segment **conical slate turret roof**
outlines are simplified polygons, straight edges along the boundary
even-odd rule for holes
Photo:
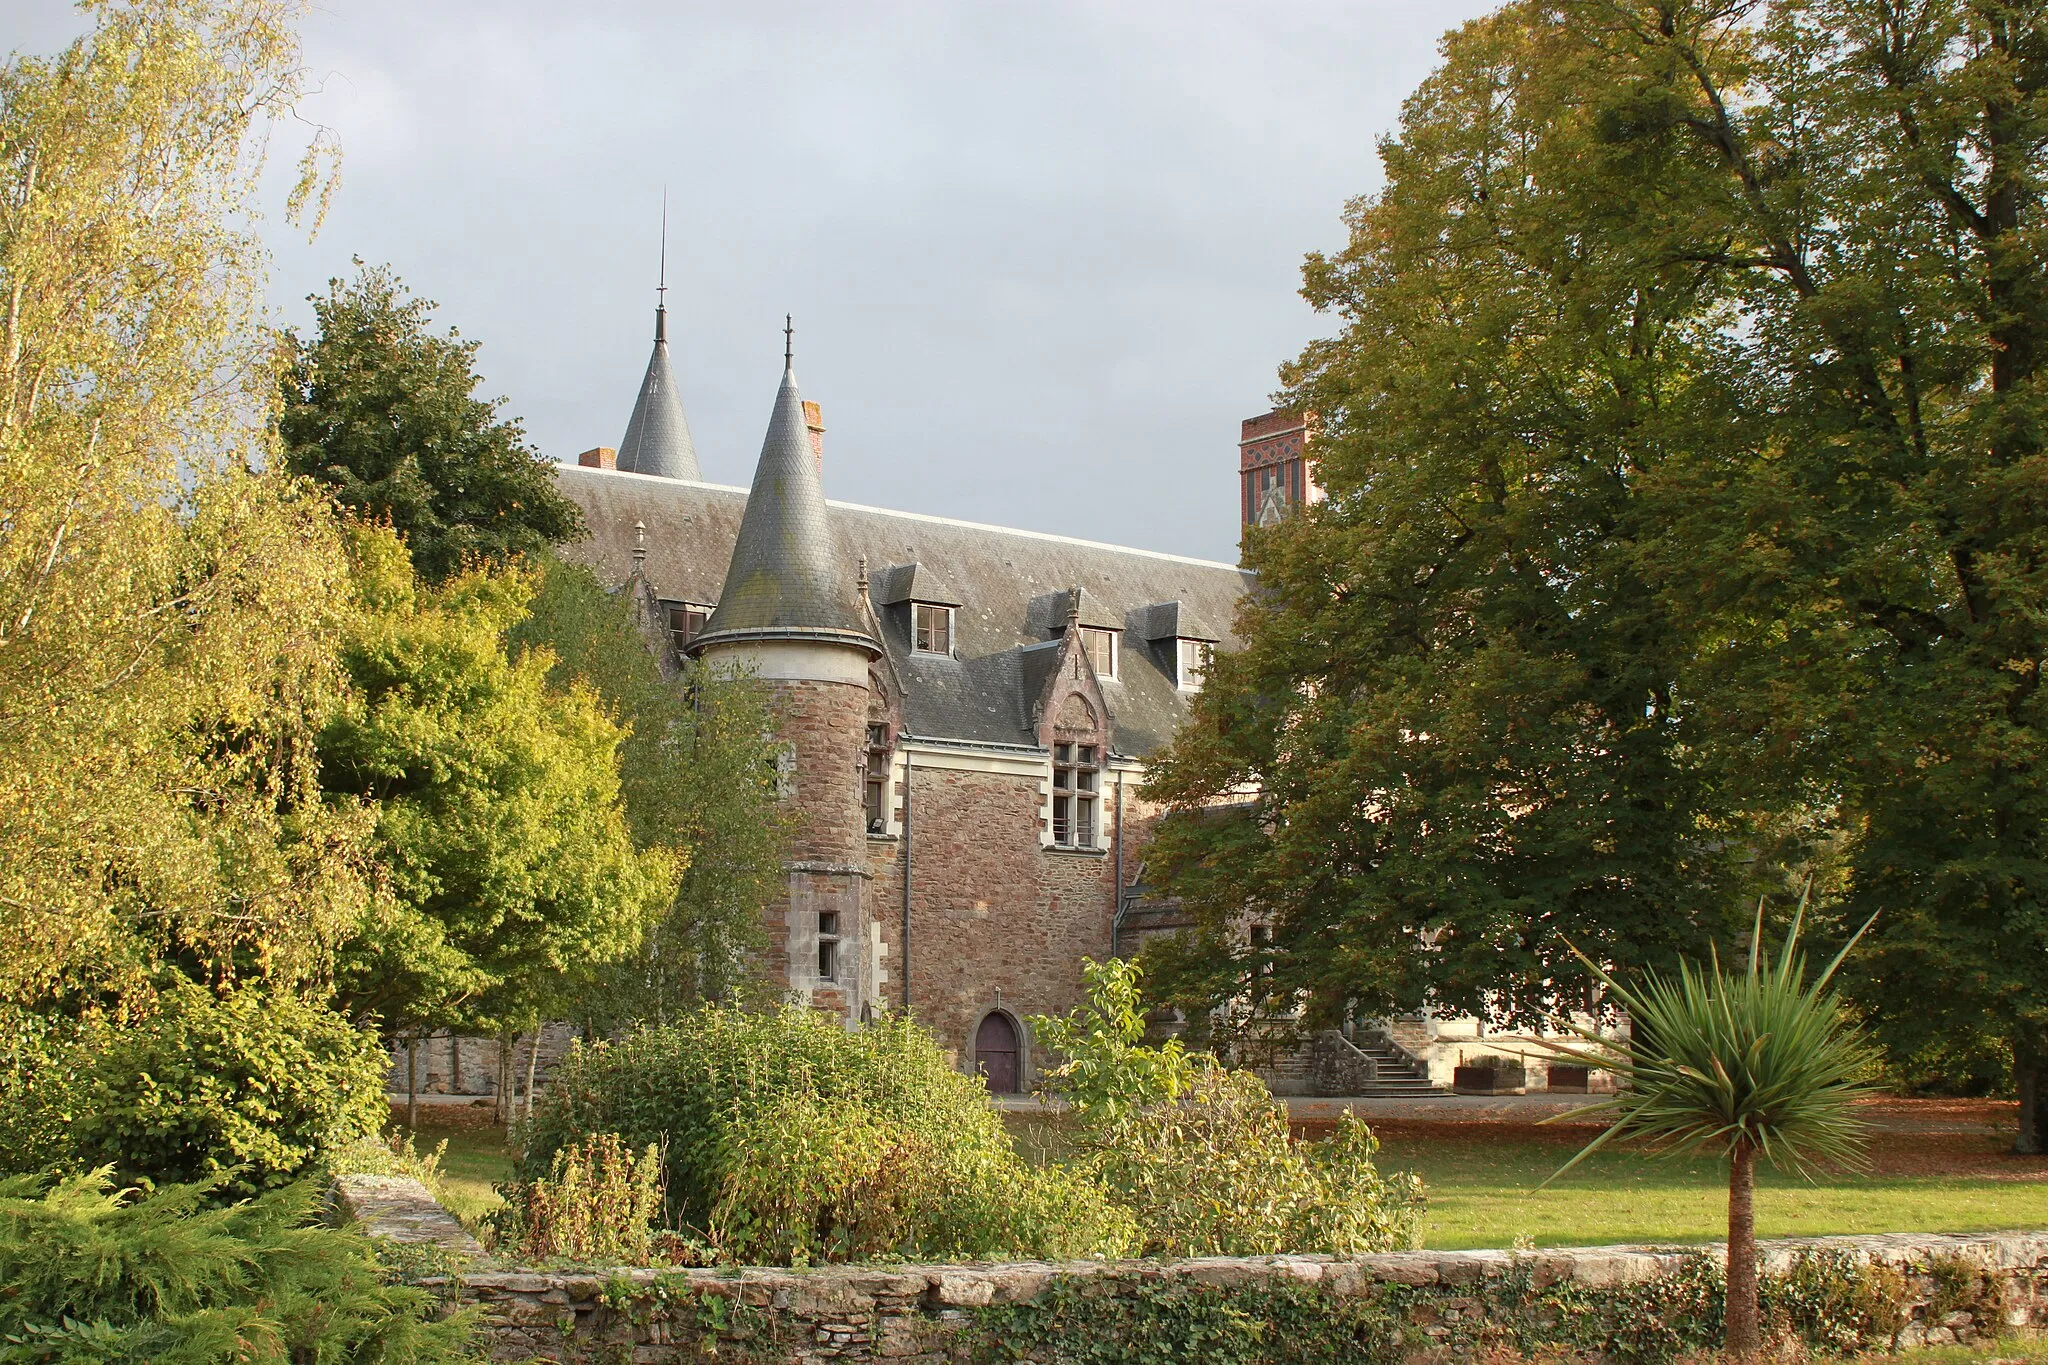
[[[723,641],[784,639],[834,641],[861,646],[877,657],[882,651],[868,630],[866,614],[858,599],[854,567],[839,562],[797,382],[788,358],[718,604],[692,650]]]
[[[658,307],[653,351],[629,423],[617,453],[616,466],[619,470],[699,482],[702,474],[671,367],[665,335],[665,308]]]

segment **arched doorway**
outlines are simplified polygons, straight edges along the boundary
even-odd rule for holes
[[[983,1078],[990,1091],[995,1094],[1014,1094],[1019,1092],[1020,1066],[1020,1048],[1016,1026],[1007,1015],[997,1012],[985,1016],[977,1029],[974,1047],[975,1069]]]

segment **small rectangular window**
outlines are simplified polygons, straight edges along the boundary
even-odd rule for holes
[[[1184,690],[1197,690],[1202,686],[1210,660],[1212,646],[1208,641],[1183,638],[1177,641],[1178,651],[1178,668],[1177,685]]]
[[[913,616],[914,648],[919,652],[942,654],[951,654],[953,646],[953,611],[952,607],[913,602]]]
[[[819,912],[818,947],[818,977],[823,980],[836,980],[839,943],[839,916],[837,912]]]
[[[1117,677],[1118,632],[1110,629],[1082,627],[1082,641],[1092,666],[1098,678],[1113,679]]]
[[[712,609],[706,606],[690,603],[666,603],[668,630],[675,648],[680,653],[686,650],[691,642],[702,633]]]

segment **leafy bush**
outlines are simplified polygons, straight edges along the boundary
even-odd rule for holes
[[[1408,1173],[1383,1178],[1373,1161],[1378,1145],[1366,1125],[1346,1114],[1336,1135],[1324,1142],[1297,1144],[1290,1138],[1284,1106],[1250,1073],[1200,1068],[1178,1098],[1151,1104],[1097,1132],[1089,1170],[1135,1215],[1143,1232],[1143,1253],[1173,1256],[1280,1254],[1285,1252],[1370,1253],[1414,1246],[1423,1207],[1418,1180]]]
[[[707,1005],[670,1024],[573,1050],[558,1067],[527,1128],[519,1178],[538,1179],[561,1149],[594,1133],[616,1133],[629,1145],[663,1147],[668,1225],[704,1235],[725,1259],[798,1260],[904,1255],[964,1258],[1114,1254],[1126,1248],[1131,1225],[1088,1184],[1063,1171],[1035,1171],[1021,1162],[979,1082],[952,1069],[927,1032],[896,1018],[856,1031],[794,1005],[763,1014]]]
[[[1113,959],[1103,962],[1083,958],[1086,1002],[1065,1016],[1034,1016],[1028,1021],[1039,1044],[1065,1059],[1046,1072],[1040,1090],[1066,1102],[1083,1123],[1115,1121],[1140,1107],[1174,1099],[1189,1083],[1199,1062],[1175,1038],[1158,1047],[1144,1046],[1145,1018],[1139,985],[1141,969],[1135,961]]]
[[[113,1189],[105,1171],[48,1184],[36,1176],[0,1179],[0,1361],[16,1364],[147,1361],[193,1365],[284,1365],[316,1360],[331,1365],[418,1365],[468,1359],[469,1316],[434,1322],[435,1300],[423,1291],[386,1284],[367,1238],[318,1225],[319,1197],[310,1181],[268,1192],[253,1201],[222,1208],[205,1208],[216,1188],[206,1183],[167,1187],[145,1196]]]
[[[490,1218],[497,1250],[530,1263],[569,1261],[585,1264],[648,1264],[653,1258],[653,1224],[661,1209],[659,1150],[651,1144],[637,1156],[614,1134],[606,1133],[557,1149],[545,1178],[506,1189],[507,1203]]]
[[[217,1187],[222,1196],[247,1195],[290,1183],[304,1173],[319,1154],[377,1132],[388,1114],[384,1090],[387,1056],[378,1041],[332,1012],[285,994],[244,988],[221,995],[196,984],[181,981],[158,996],[156,1012],[125,1024],[86,1020],[50,1049],[46,1073],[21,1099],[41,1117],[21,1124],[40,1135],[39,1149],[9,1153],[21,1168],[84,1170],[106,1164],[121,1183],[210,1181],[232,1171]]]
[[[1145,1255],[1275,1254],[1285,1252],[1369,1253],[1413,1245],[1423,1208],[1419,1182],[1411,1173],[1383,1178],[1374,1164],[1377,1142],[1364,1124],[1346,1114],[1336,1135],[1321,1143],[1296,1145],[1290,1138],[1285,1110],[1255,1075],[1222,1070],[1210,1056],[1184,1052],[1176,1040],[1159,1048],[1143,1045],[1144,1018],[1136,963],[1084,961],[1088,1001],[1064,1018],[1033,1017],[1035,1035],[1065,1056],[1045,1088],[1069,1100],[1091,1155],[1085,1169],[1137,1218]]]

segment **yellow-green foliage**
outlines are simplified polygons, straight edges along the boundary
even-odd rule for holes
[[[637,1155],[614,1134],[604,1133],[556,1150],[546,1177],[509,1191],[508,1204],[493,1217],[498,1252],[531,1264],[564,1261],[586,1264],[646,1265],[652,1258],[654,1222],[661,1210],[659,1149],[651,1144]]]
[[[1295,1144],[1290,1138],[1285,1110],[1255,1075],[1212,1067],[1198,1070],[1178,1098],[1153,1103],[1097,1131],[1088,1169],[1139,1221],[1145,1254],[1177,1256],[1274,1254],[1287,1252],[1370,1253],[1414,1246],[1423,1209],[1419,1185],[1411,1175],[1381,1176],[1372,1160],[1378,1146],[1366,1125],[1346,1114],[1336,1135],[1322,1142]]]
[[[320,733],[321,782],[332,795],[362,801],[376,814],[375,852],[387,871],[391,895],[377,905],[339,965],[337,991],[350,1009],[404,1025],[474,1022],[525,1024],[588,971],[632,951],[672,894],[681,856],[670,849],[636,850],[621,805],[617,753],[622,733],[587,687],[551,687],[546,650],[509,654],[504,632],[524,615],[534,576],[517,569],[476,570],[432,588],[418,582],[403,544],[388,530],[363,527],[350,536],[360,612],[341,642],[341,659],[354,688]]]
[[[358,812],[322,805],[312,779],[310,730],[337,686],[330,643],[346,593],[335,531],[325,503],[264,469],[269,378],[260,245],[252,227],[267,127],[288,112],[302,85],[292,5],[276,0],[147,0],[92,7],[93,32],[53,58],[11,56],[0,74],[0,450],[0,999],[35,1001],[79,984],[139,989],[135,965],[166,946],[208,966],[317,977],[325,950],[350,927],[365,898]]]
[[[732,1259],[812,1259],[911,1256],[942,1258],[1116,1254],[1129,1245],[1130,1223],[1085,1180],[1061,1171],[1035,1171],[1018,1157],[979,1080],[957,1072],[922,1027],[890,1017],[854,1032],[813,1011],[792,1006],[760,1013],[707,1005],[670,1024],[573,1051],[557,1069],[528,1126],[522,1169],[529,1179],[544,1173],[558,1150],[590,1133],[616,1132],[631,1145],[664,1143],[668,1224],[714,1244],[715,1254]]]

